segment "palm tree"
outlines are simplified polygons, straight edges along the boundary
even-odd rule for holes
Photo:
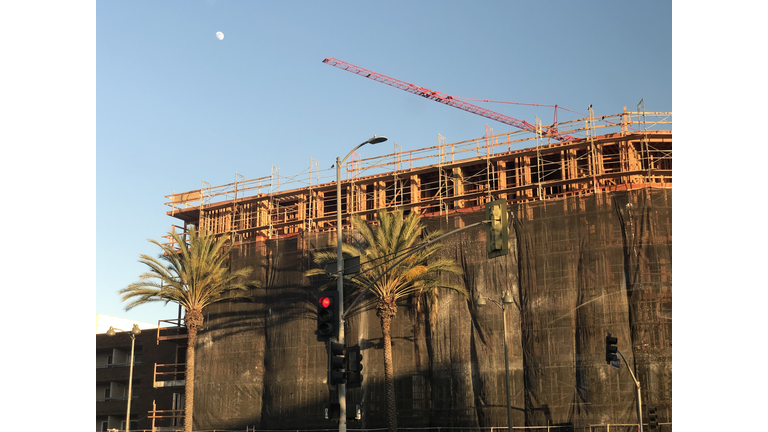
[[[194,368],[196,336],[204,321],[203,309],[211,304],[243,294],[251,285],[247,280],[253,269],[248,266],[232,272],[227,263],[233,248],[232,244],[225,246],[228,237],[222,236],[217,239],[212,235],[198,235],[195,229],[190,228],[188,242],[177,233],[169,233],[180,250],[176,250],[172,244],[162,244],[153,239],[148,240],[162,249],[162,253],[156,258],[141,253],[139,262],[148,266],[150,270],[140,275],[138,280],[118,292],[122,295],[122,301],[132,300],[125,308],[129,310],[139,305],[151,302],[175,302],[185,309],[184,323],[188,333],[188,340],[185,377],[185,432],[191,432],[193,424]]]
[[[344,283],[358,289],[367,287],[372,284],[371,291],[376,299],[376,312],[379,317],[383,336],[386,407],[387,421],[389,432],[397,431],[397,420],[391,336],[391,323],[397,312],[397,301],[412,295],[419,296],[426,294],[434,295],[437,288],[447,288],[455,290],[467,296],[467,291],[463,286],[455,285],[442,281],[441,274],[461,275],[461,270],[454,260],[441,258],[435,254],[444,246],[438,242],[429,244],[390,268],[410,251],[420,244],[419,240],[427,241],[441,235],[437,231],[422,237],[423,226],[419,215],[412,211],[407,217],[400,211],[389,213],[381,209],[377,213],[377,229],[356,216],[352,219],[352,224],[362,237],[362,241],[356,241],[354,245],[342,244],[345,255],[361,256],[361,266],[359,275]],[[314,261],[321,265],[336,261],[337,257],[335,251],[320,251],[315,254]],[[307,272],[308,276],[323,274],[322,269],[314,269]]]

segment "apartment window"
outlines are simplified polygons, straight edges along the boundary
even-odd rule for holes
[[[104,396],[105,400],[109,400],[111,396],[111,390],[108,386],[108,388],[106,388],[104,392]]]
[[[184,394],[180,393],[173,393],[172,410],[177,411],[184,410]],[[172,426],[182,426],[181,414],[176,411],[172,420]]]

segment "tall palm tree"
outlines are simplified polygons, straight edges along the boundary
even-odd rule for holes
[[[212,235],[200,235],[191,227],[187,243],[178,233],[169,233],[179,249],[170,244],[162,244],[153,239],[148,240],[162,249],[162,253],[156,258],[141,253],[139,262],[148,266],[149,270],[139,276],[139,280],[119,291],[122,296],[122,301],[132,300],[125,308],[129,310],[139,305],[151,302],[175,302],[185,309],[184,323],[188,333],[188,341],[185,378],[185,432],[192,432],[193,420],[194,376],[195,343],[198,331],[202,327],[204,319],[203,309],[214,303],[243,294],[252,285],[247,280],[253,269],[249,266],[233,272],[227,264],[233,247],[231,243],[225,246],[228,237],[222,236],[217,239]]]
[[[356,216],[352,220],[352,224],[362,238],[351,245],[346,244],[342,245],[345,255],[361,256],[360,273],[349,281],[345,281],[345,285],[360,289],[367,287],[372,284],[371,291],[376,299],[376,313],[379,318],[383,336],[386,408],[387,424],[390,432],[397,431],[397,420],[391,335],[391,323],[397,312],[397,301],[403,298],[425,294],[434,295],[437,288],[448,288],[459,292],[467,296],[467,290],[463,286],[451,284],[442,280],[441,274],[461,275],[461,269],[454,260],[438,257],[437,252],[444,246],[438,242],[429,244],[403,260],[390,270],[393,265],[421,243],[439,236],[439,231],[422,236],[423,227],[420,216],[415,211],[406,216],[400,211],[390,213],[380,209],[377,213],[377,228]],[[320,251],[315,254],[314,261],[321,265],[336,261],[337,257],[335,251]],[[307,272],[308,276],[324,273],[322,269],[314,269]]]

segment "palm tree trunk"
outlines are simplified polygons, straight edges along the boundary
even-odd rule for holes
[[[193,409],[194,387],[194,359],[195,353],[194,349],[197,335],[197,328],[193,329],[188,329],[188,343],[186,359],[185,386],[185,413],[184,428],[185,432],[192,432],[193,420]]]
[[[380,319],[383,337],[384,353],[385,394],[387,423],[389,432],[397,432],[397,416],[395,390],[393,363],[391,340],[391,322],[396,312],[396,305],[393,299],[383,299],[377,306],[377,314]]]
[[[194,367],[196,338],[198,329],[202,327],[203,316],[201,311],[192,310],[194,311],[187,311],[185,315],[185,323],[188,333],[188,342],[186,360],[185,383],[185,409],[184,432],[192,432],[193,428],[194,385]]]
[[[184,432],[192,432],[192,407],[194,406],[195,388],[195,342],[197,339],[197,329],[189,329],[189,332],[187,342],[187,361],[185,378],[186,382],[184,390]]]

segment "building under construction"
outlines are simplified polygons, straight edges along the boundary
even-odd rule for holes
[[[476,227],[446,238],[441,254],[455,259],[464,270],[461,281],[470,293],[469,299],[450,290],[428,299],[414,298],[400,305],[392,330],[399,427],[501,427],[507,424],[503,323],[506,319],[514,427],[552,426],[552,430],[637,430],[637,385],[623,362],[619,370],[605,363],[605,334],[618,337],[618,348],[640,381],[644,420],[647,406],[656,407],[662,430],[671,430],[672,113],[629,112],[585,118],[555,125],[558,133],[572,139],[556,140],[541,129],[495,134],[490,130],[481,138],[451,144],[438,134],[437,145],[404,151],[395,144],[392,153],[365,159],[356,154],[342,167],[341,197],[337,196],[336,174],[319,170],[315,160],[301,176],[282,176],[275,167],[270,176],[249,180],[237,175],[233,183],[214,187],[204,182],[199,189],[167,196],[175,233],[192,225],[205,232],[228,236],[238,249],[233,266],[254,266],[264,286],[253,290],[251,302],[225,302],[210,308],[196,346],[195,429],[334,429],[334,425],[323,418],[323,407],[334,395],[327,387],[327,347],[316,340],[315,284],[303,275],[313,265],[313,251],[330,248],[335,242],[337,213],[340,207],[346,237],[352,235],[352,215],[372,221],[379,208],[421,213],[428,228],[446,232],[484,220],[484,204],[495,199],[506,199],[509,212],[509,255],[487,259],[484,228]],[[347,312],[346,343],[363,348],[363,387],[347,391],[347,406],[361,405],[362,417],[350,429],[385,427],[382,334],[371,298]],[[499,300],[507,291],[516,299],[512,308],[476,308],[477,296]]]

